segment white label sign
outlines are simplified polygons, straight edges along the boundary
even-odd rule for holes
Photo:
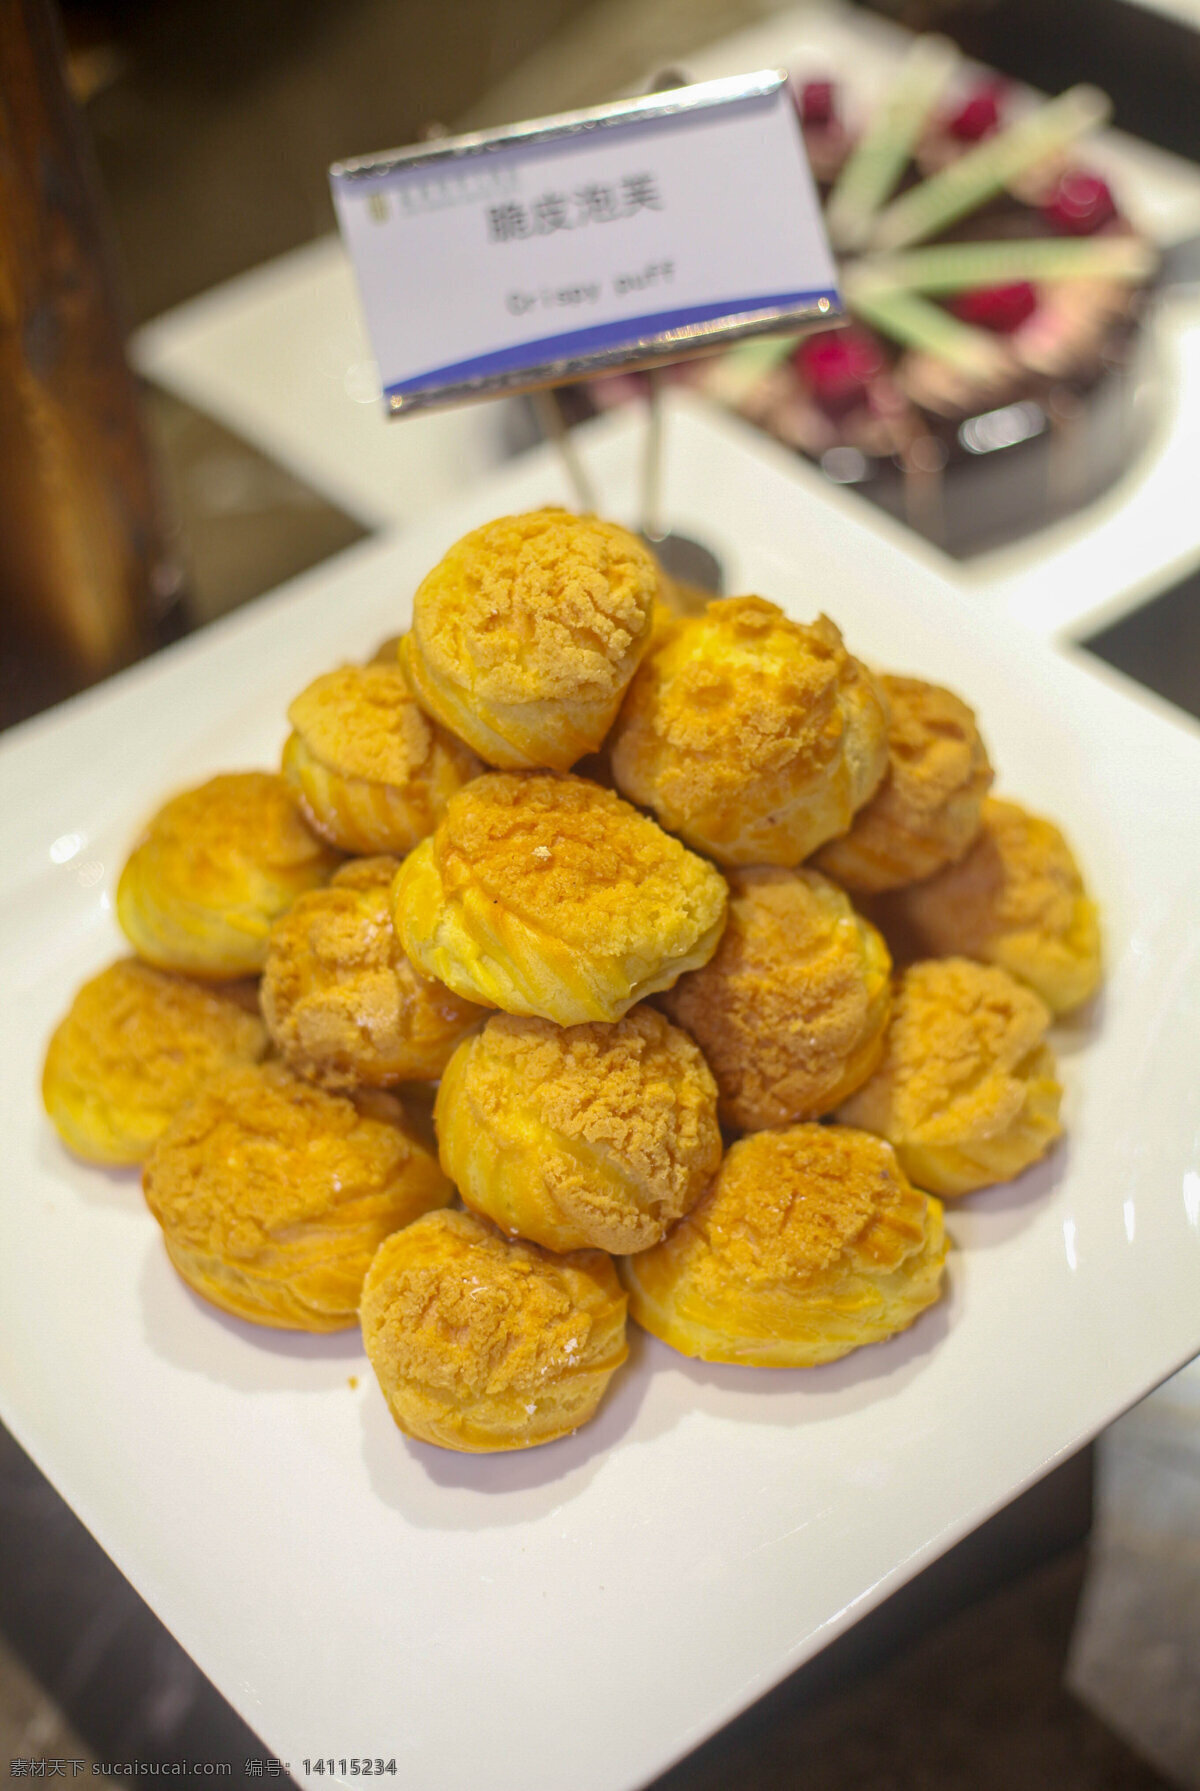
[[[679,358],[724,339],[840,315],[836,276],[785,77],[771,73],[689,87],[637,101],[339,165],[330,174],[341,228],[355,266],[386,400],[392,410],[415,409],[657,358]]]

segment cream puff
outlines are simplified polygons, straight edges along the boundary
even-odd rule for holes
[[[891,998],[891,960],[880,933],[853,910],[845,892],[813,870],[765,867],[729,870],[729,918],[717,951],[708,964],[683,976],[657,1003],[698,1042],[718,1083],[722,1120],[729,1126],[749,1131],[814,1119],[831,1111],[871,1074],[880,1057]]]
[[[732,1145],[705,1199],[658,1245],[620,1263],[635,1320],[673,1349],[704,1361],[770,1367],[810,1367],[904,1330],[939,1297],[946,1246],[940,1204],[912,1187],[888,1144],[863,1132],[836,1126],[803,1125],[753,1134]]]
[[[263,1012],[273,1041],[287,1065],[300,1075],[327,1088],[386,1087],[439,1077],[459,1040],[485,1013],[414,967],[401,949],[392,924],[391,889],[401,861],[389,856],[350,860],[325,887],[301,897],[271,930],[261,992]]]
[[[492,774],[474,780],[453,797],[435,834],[408,855],[394,887],[394,919],[403,950],[417,967],[465,998],[512,1013],[536,1015],[565,1025],[620,1018],[632,1005],[710,959],[724,924],[728,888],[719,873],[610,791],[575,776]]]
[[[648,641],[661,577],[655,560],[638,538],[614,524],[556,508],[497,519],[460,539],[422,582],[414,598],[412,629],[399,642],[399,659],[414,695],[425,711],[468,743],[488,764],[504,769],[547,767],[563,771],[603,742]]]
[[[404,853],[433,830],[453,792],[483,769],[479,759],[455,737],[424,714],[411,695],[398,664],[345,665],[316,679],[289,705],[288,718],[294,728],[283,749],[282,772],[295,789],[309,826],[335,846],[355,853]]]
[[[1087,893],[1075,858],[1058,827],[1009,801],[990,798],[984,804],[981,831],[964,858],[928,881],[896,893],[879,911],[885,930],[894,919],[912,938],[921,953],[933,956],[957,954],[1000,965],[1034,989],[1057,1015],[1065,1014],[1085,1002],[1098,988],[1103,971],[1098,909]]]
[[[171,799],[152,819],[121,873],[116,900],[117,918],[139,957],[157,967],[220,980],[258,974],[264,965],[269,928],[300,894],[325,882],[342,859],[310,831],[284,778],[262,772],[220,775]]]
[[[44,1106],[65,1144],[84,1160],[109,1165],[139,1164],[175,1114],[214,1072],[233,1065],[256,1063],[266,1054],[268,1039],[256,1006],[246,1001],[247,985],[206,985],[123,958],[84,984],[51,1038],[41,1083]]]
[[[435,1111],[441,1163],[469,1207],[490,1219],[509,1237],[523,1237],[557,1252],[594,1247],[623,1254],[651,1247],[701,1197],[722,1157],[715,1083],[700,1051],[689,1037],[653,1010],[641,1005],[617,1022],[562,1027],[538,1018],[496,1015],[455,1050],[441,1083]]]
[[[366,664],[372,665],[383,665],[395,669],[398,665],[398,651],[402,635],[394,632],[382,639]]]
[[[626,1360],[626,1301],[610,1258],[597,1250],[555,1255],[527,1242],[510,1242],[474,1214],[448,1210],[428,1215],[387,1239],[372,1262],[363,1292],[361,1318],[365,1348],[396,1423],[408,1436],[464,1453],[515,1450],[547,1443],[576,1429],[594,1415],[613,1373]]]
[[[942,1196],[956,1196],[1015,1177],[1045,1154],[1061,1132],[1058,1116],[1062,1090],[1056,1078],[1054,1056],[1043,1040],[1052,1015],[1037,995],[1001,969],[957,957],[919,962],[908,967],[900,979],[880,1065],[869,1081],[838,1108],[838,1119],[887,1138],[914,1184]]]
[[[150,1153],[143,1172],[143,1188],[175,1269],[198,1294],[228,1312],[257,1324],[316,1332],[344,1329],[355,1324],[364,1275],[378,1247],[392,1232],[452,1199],[453,1188],[408,1124],[402,1104],[391,1095],[367,1091],[351,1099],[314,1088],[275,1063],[218,1073],[174,1117]]]
[[[846,651],[839,629],[824,615],[809,626],[791,621],[777,606],[756,596],[711,601],[703,615],[663,620],[628,693],[609,748],[615,783],[624,796],[654,811],[664,827],[724,865],[797,865],[830,838],[848,830],[854,814],[874,793],[887,768],[886,705],[871,675]]]
[[[822,846],[813,863],[854,894],[878,893],[924,879],[961,858],[980,830],[983,802],[994,776],[971,709],[951,692],[922,680],[883,674],[877,679],[888,703],[888,769],[875,795],[855,814],[849,832]]]

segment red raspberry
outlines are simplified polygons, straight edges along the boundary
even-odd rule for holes
[[[836,122],[837,114],[836,96],[834,84],[826,79],[805,82],[800,89],[799,111],[802,124],[809,127],[826,128]]]
[[[815,399],[831,418],[840,418],[865,401],[869,384],[884,368],[884,356],[879,342],[866,331],[853,326],[823,331],[806,338],[797,348],[793,362],[806,381]]]
[[[1043,215],[1057,229],[1069,235],[1090,235],[1115,216],[1118,210],[1110,189],[1104,180],[1083,170],[1070,170],[1061,176],[1049,198],[1042,207]]]
[[[991,81],[979,84],[959,109],[946,120],[946,128],[951,135],[962,142],[977,142],[997,130],[1001,120],[1000,102],[1004,89],[1002,83]]]
[[[976,289],[963,293],[951,301],[949,309],[964,322],[1002,334],[1012,333],[1036,310],[1038,301],[1034,287],[1026,281],[1008,285]]]

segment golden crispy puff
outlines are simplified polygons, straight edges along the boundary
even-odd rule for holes
[[[888,1144],[861,1131],[812,1124],[753,1134],[733,1144],[703,1201],[655,1248],[623,1260],[620,1267],[632,1314],[643,1327],[681,1353],[712,1362],[774,1367],[813,1367],[901,1331],[938,1298],[946,1248],[940,1204],[912,1187]]]
[[[891,960],[880,934],[854,911],[844,892],[813,870],[767,867],[727,872],[731,892],[728,922],[715,955],[706,966],[683,977],[658,1003],[698,1041],[717,1080],[723,1122],[745,1131],[815,1119],[831,1111],[871,1074],[880,1057],[891,998]]]
[[[1090,997],[1100,984],[1102,969],[1099,919],[1067,842],[1056,826],[1009,801],[989,799],[984,803],[981,833],[964,858],[927,882],[894,894],[880,911],[886,926],[894,915],[928,956],[959,954],[1000,965],[1032,987],[1057,1015],[1067,1013]]]
[[[664,826],[723,864],[797,864],[828,839],[848,829],[854,812],[873,794],[887,766],[885,703],[867,670],[846,651],[838,628],[824,615],[808,626],[792,622],[774,603],[749,596],[711,602],[702,616],[669,619],[657,627],[652,646],[633,680],[610,744],[616,786],[632,800],[653,810]]]
[[[712,599],[713,593],[711,589],[663,574],[663,583],[660,599],[663,608],[668,614],[689,616],[701,614]]]
[[[727,890],[721,875],[614,794],[576,776],[493,774],[472,781],[452,800],[435,834],[409,855],[394,886],[395,927],[410,960],[466,998],[513,1013],[535,1014],[563,1025],[618,1018],[635,1003],[710,958],[724,926]]]
[[[154,816],[123,869],[115,901],[119,922],[140,958],[159,967],[217,980],[260,973],[264,963],[270,926],[301,893],[325,882],[341,860],[310,831],[283,777],[250,771],[218,776],[173,798]]]
[[[272,928],[262,986],[262,1009],[273,1040],[283,1059],[296,1073],[327,1088],[388,1087],[411,1080],[439,1078],[459,1038],[485,1014],[412,966],[395,936],[391,913],[391,886],[401,861],[391,856],[352,860],[335,875],[329,886],[302,896]]]
[[[344,851],[403,854],[433,830],[451,794],[483,769],[479,760],[459,740],[424,715],[410,693],[398,665],[346,666],[317,678],[292,703],[287,713],[294,729],[283,749],[282,771],[296,790],[306,818],[316,832]]]
[[[364,1276],[378,1245],[392,1232],[453,1198],[453,1190],[430,1153],[417,1142],[398,1099],[371,1091],[350,1099],[325,1092],[297,1079],[283,1065],[271,1064],[219,1073],[177,1114],[155,1146],[142,1172],[146,1200],[161,1226],[172,1264],[195,1291],[230,1313],[256,1323],[320,1333],[354,1325]]]
[[[878,679],[889,705],[888,770],[876,794],[856,814],[849,832],[823,846],[814,863],[853,893],[877,893],[926,878],[963,856],[980,829],[983,802],[994,776],[971,709],[950,691],[912,678],[882,674]]]
[[[174,1114],[213,1072],[234,1064],[257,1062],[267,1052],[267,1034],[256,1008],[247,1012],[245,985],[205,985],[146,966],[133,959],[121,959],[82,986],[51,1039],[44,1066],[42,1092],[46,1109],[67,1147],[88,1161],[122,1166],[140,1163]]]
[[[469,1207],[489,1218],[509,1237],[522,1236],[557,1252],[593,1247],[624,1254],[652,1246],[699,1199],[720,1162],[722,1146],[717,1117],[717,1090],[710,1072],[693,1040],[644,1005],[613,1024],[595,1023],[565,1028],[532,1017],[496,1016],[457,1048],[443,1076],[435,1112],[442,1166]]]
[[[497,519],[460,539],[423,581],[415,596],[412,629],[399,642],[399,659],[414,694],[424,709],[468,743],[489,764],[506,769],[545,767],[564,770],[603,741],[648,641],[660,574],[653,556],[635,536],[611,523],[556,508]]]
[[[838,1109],[838,1119],[886,1137],[915,1184],[942,1196],[954,1196],[1015,1177],[1043,1156],[1062,1131],[1057,1118],[1061,1097],[1052,1051],[1042,1042],[1052,1016],[1037,995],[1000,969],[956,957],[911,964],[900,979],[880,1065],[871,1079]]]
[[[445,1211],[428,1215],[386,1241],[371,1264],[363,1294],[361,1316],[365,1348],[396,1423],[408,1436],[464,1453],[530,1448],[570,1433],[593,1416],[613,1374],[626,1358],[626,1301],[610,1258],[597,1250],[555,1256],[528,1242],[510,1242],[471,1212]]]
[[[383,639],[373,653],[367,663],[371,665],[384,665],[395,668],[398,664],[398,654],[399,644],[403,636],[399,634],[391,634]]]
[[[351,857],[341,864],[330,880],[328,887],[365,892],[377,890],[390,890],[402,862],[401,858],[394,855],[381,854],[367,856]]]

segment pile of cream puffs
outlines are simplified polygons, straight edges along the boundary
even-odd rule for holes
[[[552,1441],[590,1419],[626,1355],[627,1314],[675,1350],[713,1363],[815,1366],[904,1329],[941,1296],[946,1248],[941,1201],[1017,1176],[1055,1144],[1061,1093],[1046,1030],[1092,994],[1101,976],[1098,920],[1066,841],[1051,823],[988,795],[993,774],[971,710],[949,690],[866,669],[826,616],[802,625],[759,596],[730,597],[687,614],[641,540],[607,521],[551,509],[495,520],[457,542],[416,591],[411,630],[368,663],[328,670],[294,699],[281,771],[226,774],[172,798],[150,821],[121,874],[116,912],[133,951],[84,986],[50,1042],[43,1077],[44,1104],[69,1149],[98,1164],[142,1164],[144,1192],[177,1272],[204,1298],[250,1322],[322,1332],[357,1325],[396,1423],[411,1436],[457,1451],[509,1450]]]

